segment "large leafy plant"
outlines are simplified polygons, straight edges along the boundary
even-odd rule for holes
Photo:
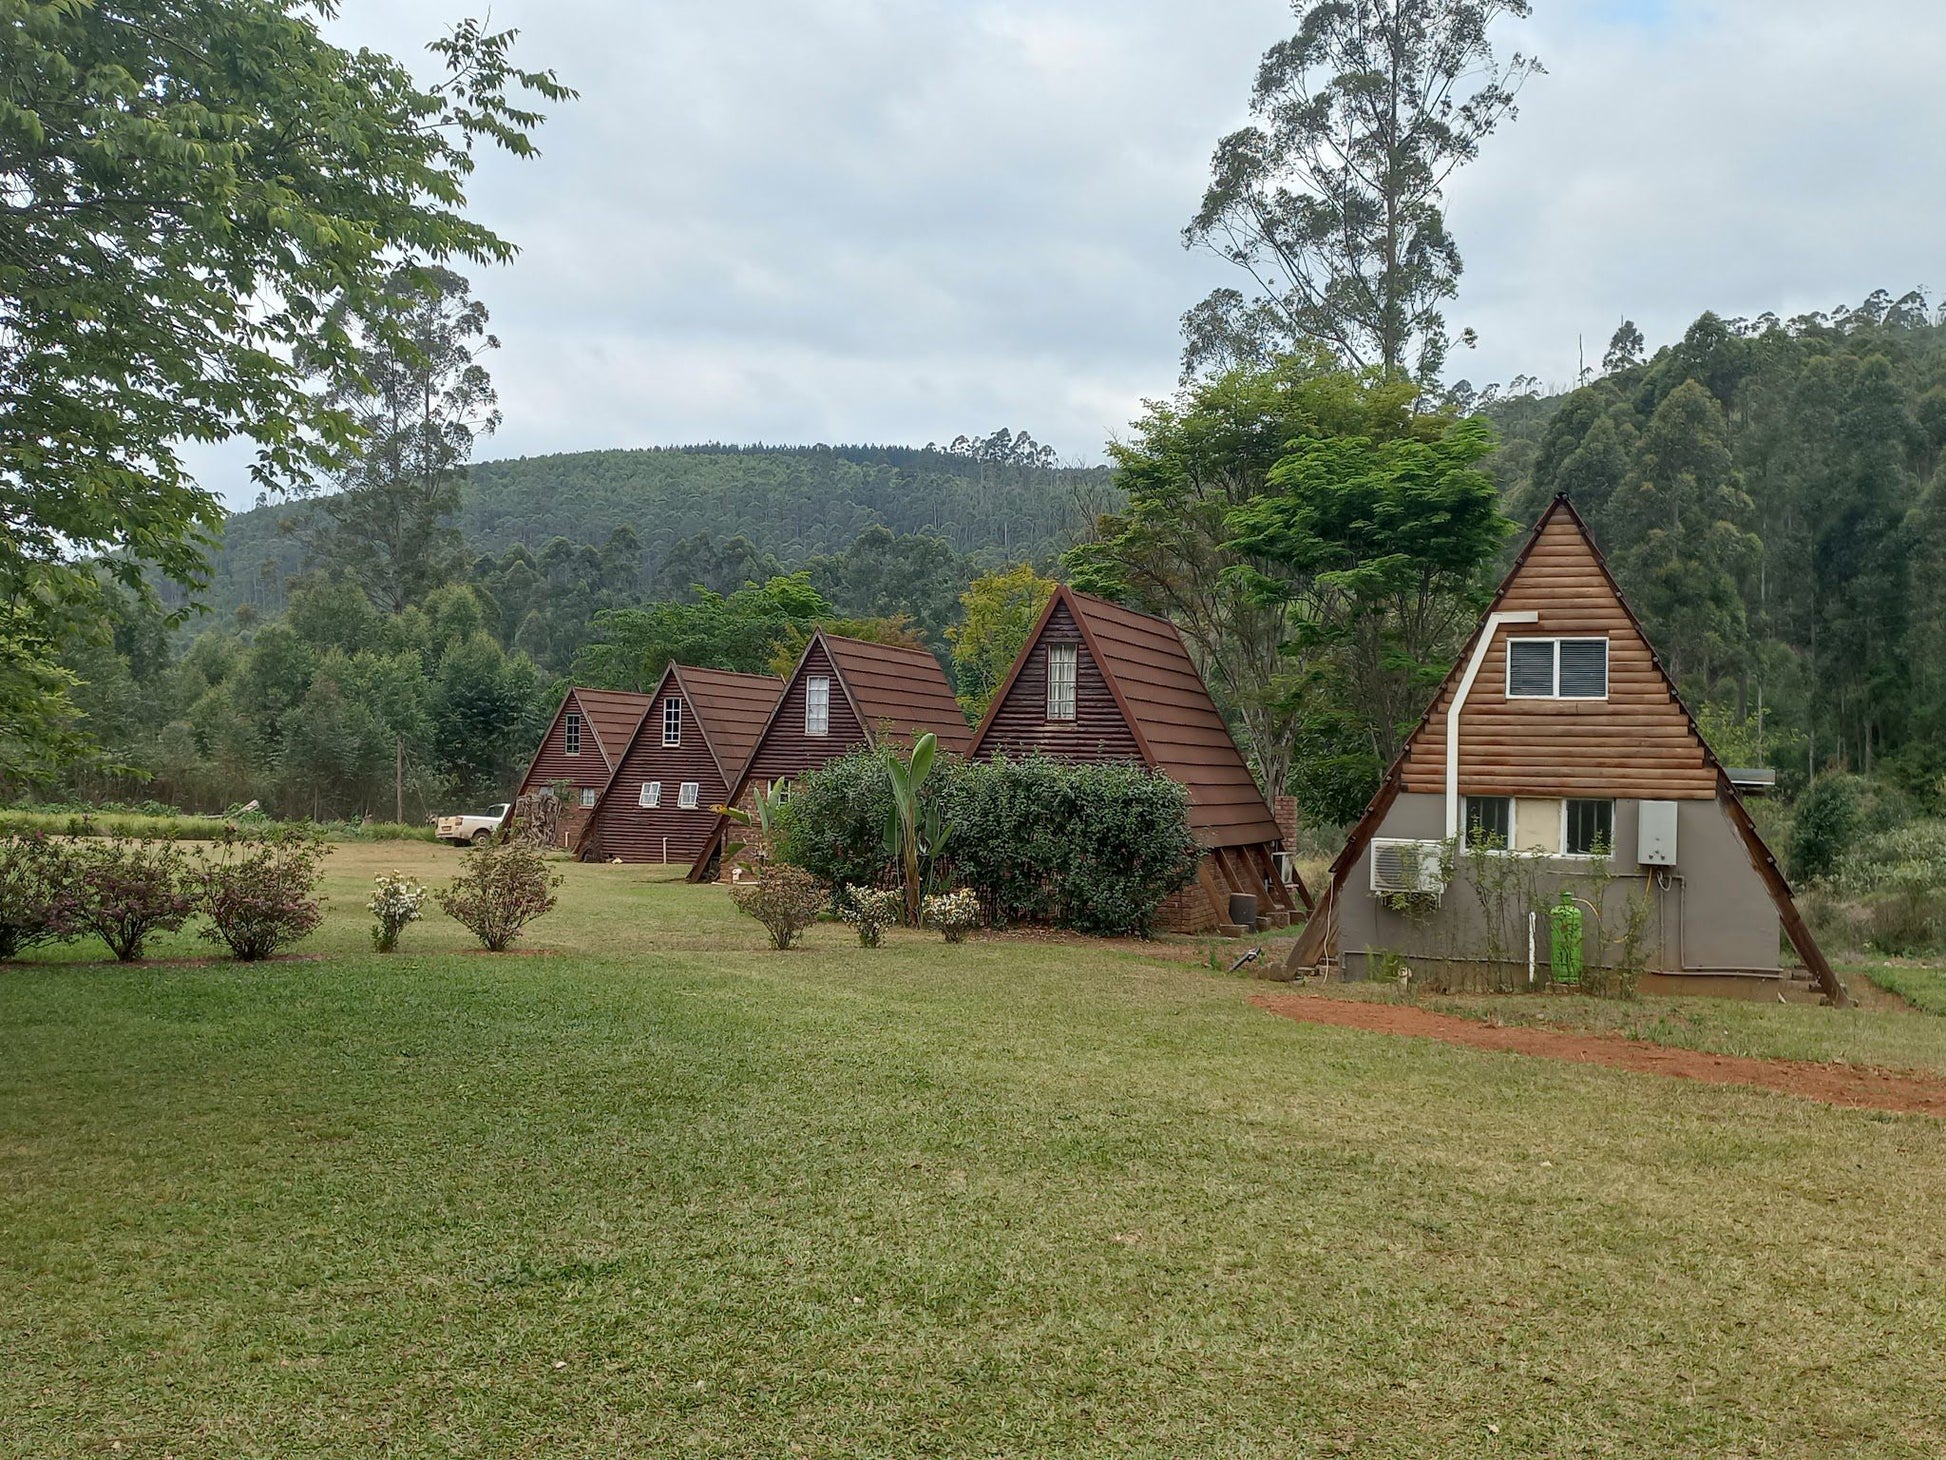
[[[898,863],[903,885],[905,922],[910,926],[919,926],[928,877],[953,831],[936,806],[923,799],[926,783],[934,768],[937,752],[936,736],[931,731],[917,737],[909,760],[903,763],[894,756],[887,758],[885,771],[893,799],[886,823],[884,845],[887,857]]]

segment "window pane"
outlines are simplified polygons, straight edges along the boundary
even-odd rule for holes
[[[651,794],[655,783],[641,783],[638,798],[638,805],[643,808],[651,808],[655,804]]]
[[[694,809],[698,803],[699,783],[682,783],[679,790],[678,807],[684,809]]]
[[[570,755],[580,754],[581,744],[582,718],[578,713],[570,712],[564,718],[564,734],[565,752]]]
[[[1567,804],[1567,854],[1581,856],[1612,853],[1614,842],[1614,803],[1609,800],[1570,800]]]
[[[1505,849],[1512,846],[1512,800],[1507,797],[1467,797],[1465,801],[1466,811],[1466,843],[1469,847]]]
[[[665,702],[664,711],[663,744],[667,746],[680,746],[683,715],[683,702],[679,699],[671,699]]]
[[[593,788],[582,788],[580,792],[580,806],[585,809],[594,807],[598,798],[598,791]]]
[[[1574,639],[1561,641],[1559,667],[1560,676],[1559,693],[1564,698],[1605,698],[1608,690],[1608,641],[1604,639]]]
[[[810,735],[823,735],[828,733],[829,717],[830,682],[829,677],[810,677],[806,684],[805,734]]]
[[[1078,653],[1075,645],[1050,645],[1047,650],[1047,718],[1057,720],[1070,720],[1075,718],[1075,691]]]
[[[1553,697],[1555,690],[1554,676],[1556,640],[1515,639],[1508,642],[1508,696],[1513,697]]]
[[[644,807],[653,809],[659,807],[661,792],[661,784],[658,780],[643,784],[641,803]]]

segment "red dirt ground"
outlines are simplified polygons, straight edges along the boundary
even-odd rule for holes
[[[1409,1006],[1339,999],[1318,995],[1259,995],[1251,1001],[1270,1013],[1302,1022],[1441,1041],[1471,1048],[1583,1063],[1717,1084],[1751,1086],[1842,1106],[1946,1117],[1946,1079],[1834,1064],[1756,1059],[1699,1052],[1618,1037],[1531,1027],[1501,1027]]]

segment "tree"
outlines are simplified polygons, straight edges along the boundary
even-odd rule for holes
[[[463,540],[454,519],[460,509],[463,475],[477,435],[492,433],[500,421],[490,376],[479,358],[499,342],[487,332],[488,314],[461,275],[442,267],[405,267],[397,269],[369,313],[383,320],[383,328],[363,319],[358,328],[372,340],[358,374],[333,380],[324,397],[350,418],[359,434],[348,465],[336,476],[337,492],[322,499],[311,542],[312,552],[356,581],[375,605],[393,615],[460,573],[463,561]]]
[[[661,603],[645,608],[612,609],[596,616],[593,639],[575,657],[573,671],[576,681],[594,687],[652,693],[670,662],[755,673],[767,672],[793,629],[801,631],[830,616],[830,605],[811,587],[807,573],[778,576],[760,587],[748,586],[726,596],[704,591],[692,602]]]
[[[338,324],[380,298],[400,259],[504,261],[513,247],[463,212],[475,145],[486,142],[526,156],[541,115],[515,102],[520,92],[558,101],[572,95],[548,72],[519,70],[511,60],[514,35],[464,22],[432,46],[448,69],[441,84],[423,88],[391,57],[330,46],[318,31],[319,6],[296,0],[130,0],[116,5],[0,0],[0,74],[8,79],[0,123],[0,489],[0,596],[18,621],[0,633],[0,703],[21,704],[12,687],[38,680],[49,693],[0,728],[0,755],[60,754],[64,707],[51,669],[55,623],[64,606],[94,604],[99,583],[89,559],[132,586],[150,569],[189,586],[204,580],[203,555],[222,519],[216,498],[189,478],[179,444],[249,437],[259,448],[254,474],[269,487],[338,466],[357,429],[344,410],[310,387],[298,355],[333,378],[355,375],[363,351],[386,338],[360,339]]]
[[[983,717],[1057,586],[1053,580],[1040,575],[1027,563],[987,573],[975,578],[962,595],[963,622],[947,630],[959,701],[967,715],[976,721]]]
[[[1455,294],[1462,261],[1442,211],[1445,186],[1503,120],[1513,117],[1517,92],[1541,64],[1519,53],[1500,63],[1488,37],[1495,20],[1529,15],[1528,0],[1292,0],[1299,31],[1264,55],[1250,101],[1255,123],[1222,139],[1214,156],[1212,181],[1183,238],[1236,264],[1250,276],[1254,294],[1220,289],[1185,316],[1185,376],[1241,365],[1259,366],[1292,349],[1323,341],[1351,366],[1374,367],[1433,385],[1450,345],[1442,307]]]
[[[1624,320],[1612,337],[1603,359],[1604,374],[1614,374],[1642,363],[1646,346],[1642,333],[1633,321]]]
[[[807,565],[812,583],[838,613],[857,618],[889,619],[901,616],[909,617],[924,643],[943,646],[967,569],[944,539],[927,533],[896,535],[882,525],[867,529],[842,554],[811,558]]]

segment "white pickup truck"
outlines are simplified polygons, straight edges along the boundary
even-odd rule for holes
[[[436,821],[436,840],[454,845],[472,844],[477,846],[487,844],[499,827],[509,809],[507,802],[490,807],[485,815],[460,815],[439,817]]]

